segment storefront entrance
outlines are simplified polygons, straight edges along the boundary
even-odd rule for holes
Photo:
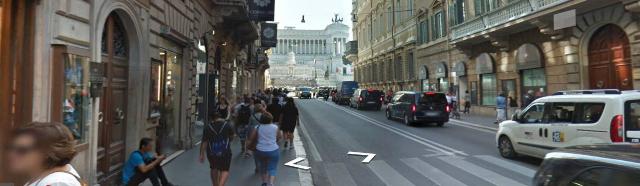
[[[588,53],[589,63],[588,67],[589,71],[589,84],[591,89],[614,89],[629,90],[633,89],[630,49],[629,41],[625,32],[620,27],[610,24],[599,28],[594,34],[589,43]]]
[[[152,62],[153,73],[159,78],[153,80],[155,85],[152,90],[158,91],[153,94],[159,96],[152,101],[158,100],[154,104],[158,106],[157,111],[161,115],[160,124],[156,135],[162,138],[159,138],[157,149],[159,153],[166,154],[170,154],[175,152],[179,149],[180,131],[181,106],[182,80],[182,71],[180,59],[180,55],[166,50],[162,50],[159,54],[161,60]]]
[[[128,55],[129,49],[125,30],[120,19],[116,13],[112,13],[107,19],[104,28],[102,39],[102,63],[104,64],[106,80],[105,79],[104,95],[100,105],[99,127],[98,146],[98,167],[97,174],[99,182],[103,185],[119,185],[121,178],[120,173],[122,169],[125,158],[125,137],[127,105],[128,73]]]

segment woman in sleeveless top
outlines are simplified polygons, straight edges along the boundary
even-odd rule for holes
[[[10,144],[7,149],[8,157],[9,171],[14,174],[19,176],[23,176],[29,179],[25,186],[47,186],[51,185],[60,186],[81,186],[82,182],[79,175],[73,167],[69,164],[76,154],[75,147],[75,141],[71,132],[66,126],[60,123],[31,123],[16,130]]]
[[[251,135],[250,140],[257,140],[256,147],[256,157],[258,160],[258,171],[261,175],[263,184],[261,186],[270,186],[274,185],[275,181],[280,153],[279,152],[279,147],[277,143],[282,137],[282,134],[279,129],[277,125],[273,124],[273,116],[269,113],[263,113],[260,119],[260,124],[256,126]]]
[[[221,118],[227,120],[229,119],[229,107],[230,107],[228,102],[224,97],[220,97],[217,104],[216,111],[220,117]]]
[[[293,133],[298,123],[298,115],[299,115],[297,107],[296,107],[293,99],[291,98],[287,98],[286,103],[283,108],[281,113],[280,122],[279,122],[281,129],[284,133],[285,141],[284,148],[287,148],[288,145],[290,145],[290,148],[293,148]]]

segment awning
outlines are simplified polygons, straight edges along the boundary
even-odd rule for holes
[[[455,76],[459,77],[460,76],[465,76],[466,74],[466,67],[464,62],[462,61],[461,61],[454,63],[454,64],[452,68],[452,75]]]
[[[494,62],[492,57],[487,53],[482,53],[475,59],[476,65],[476,74],[483,74],[494,73]]]
[[[420,66],[419,77],[417,78],[422,79],[429,79],[429,74],[428,67],[425,65],[424,64],[421,68]]]
[[[435,69],[436,67],[435,78],[446,78],[448,73],[447,66],[445,62],[440,62],[435,64]]]
[[[543,62],[541,52],[538,47],[532,44],[527,43],[520,46],[517,50],[515,55],[516,57],[516,66],[518,70],[537,68],[543,67]]]

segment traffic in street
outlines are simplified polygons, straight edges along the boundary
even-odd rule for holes
[[[529,185],[541,161],[540,159],[524,157],[511,160],[502,158],[498,152],[495,140],[497,125],[467,120],[473,116],[462,117],[461,121],[452,120],[440,127],[434,124],[407,126],[400,120],[388,120],[385,116],[384,110],[358,110],[320,99],[296,100],[300,111],[300,127],[304,136],[309,136],[304,139],[310,159],[311,171],[316,185]],[[370,163],[361,163],[362,157],[346,155],[350,151],[366,152],[377,154]]]

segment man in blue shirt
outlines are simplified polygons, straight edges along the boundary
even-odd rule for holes
[[[151,179],[150,180],[153,186],[173,186],[168,181],[164,173],[160,164],[166,157],[162,155],[154,157],[153,152],[152,138],[141,138],[140,143],[139,150],[132,152],[125,164],[123,172],[122,180],[124,185],[131,186],[136,186],[140,184],[147,179]]]
[[[507,101],[505,96],[504,93],[501,92],[496,98],[496,115],[497,115],[495,124],[498,124],[503,121],[506,120],[506,115]]]

